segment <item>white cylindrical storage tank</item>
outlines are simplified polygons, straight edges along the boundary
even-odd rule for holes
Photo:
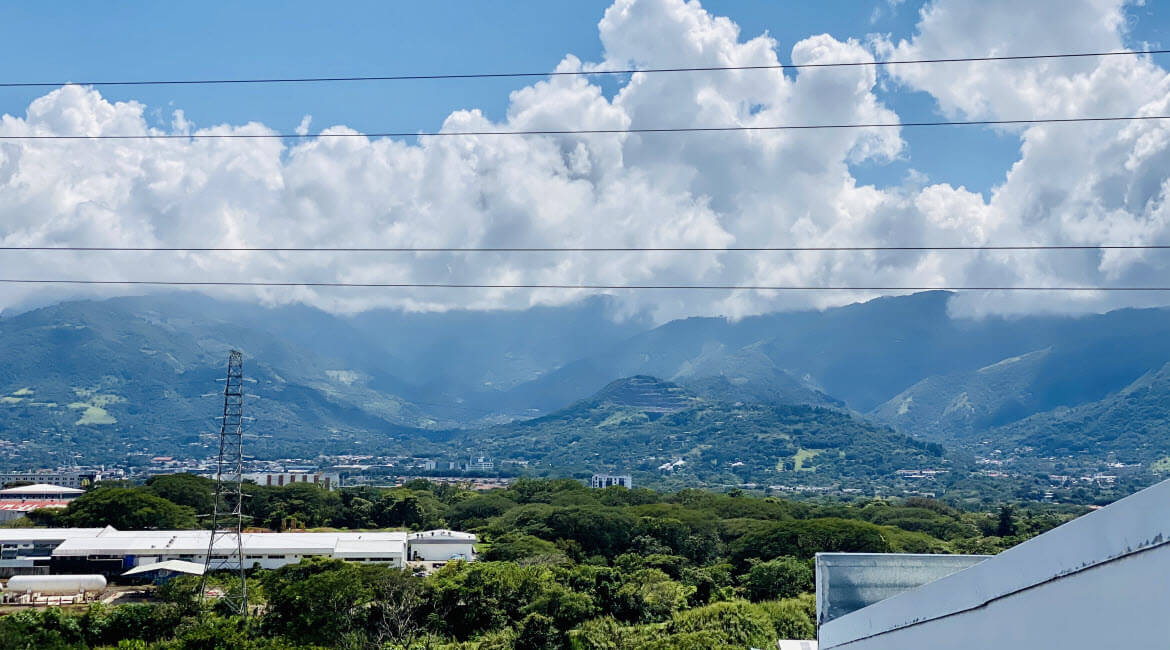
[[[21,575],[10,578],[5,588],[8,591],[18,593],[37,593],[45,595],[70,595],[85,592],[97,592],[105,589],[107,582],[104,576],[95,574],[87,575]]]

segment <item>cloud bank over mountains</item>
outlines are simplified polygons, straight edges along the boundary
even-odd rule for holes
[[[315,140],[6,141],[0,142],[0,245],[195,246],[581,247],[806,246],[1154,243],[1170,242],[1170,123],[1149,121],[1015,127],[1021,153],[989,197],[914,174],[898,187],[860,184],[850,169],[856,164],[882,165],[909,155],[899,129],[598,135],[424,137],[411,141],[359,137]],[[504,254],[8,253],[0,258],[0,278],[45,278],[546,284],[714,284],[866,286],[1111,285],[1165,284],[1170,256],[1157,251],[1013,253],[538,253]],[[610,94],[592,77],[553,77],[512,92],[505,120],[496,124],[474,109],[450,114],[442,126],[448,131],[900,122],[905,119],[883,102],[879,84],[930,95],[947,118],[972,119],[1170,114],[1170,76],[1146,56],[1023,62],[632,75]],[[588,63],[566,54],[558,70],[776,64],[783,48],[798,63],[1127,49],[1123,0],[970,3],[938,0],[924,8],[912,38],[814,35],[792,45],[741,34],[734,22],[683,0],[615,0],[598,25],[605,59]],[[108,101],[96,89],[68,86],[34,100],[24,117],[0,117],[0,135],[114,135],[160,133],[272,133],[260,123],[195,128],[178,110],[167,131],[150,126],[142,103]],[[583,292],[560,290],[455,290],[263,288],[229,293],[276,303],[298,301],[345,313],[384,305],[411,309],[514,308],[574,301]],[[780,309],[838,304],[868,297],[873,293],[820,293],[613,291],[626,313],[645,312],[658,319],[705,314],[738,316]],[[959,312],[1076,311],[1165,302],[1160,294],[997,294],[965,294],[954,303]],[[46,287],[0,286],[0,308],[46,299]]]

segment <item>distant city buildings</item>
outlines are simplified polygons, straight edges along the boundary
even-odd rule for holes
[[[624,487],[628,489],[632,487],[632,478],[629,474],[623,475],[617,475],[595,474],[591,477],[591,488],[598,489],[616,486]]]
[[[45,484],[76,489],[87,489],[98,481],[123,478],[123,473],[119,471],[93,470],[35,470],[31,471],[17,471],[0,473],[0,486],[4,486],[19,483]]]
[[[287,472],[244,473],[243,478],[254,482],[259,485],[272,486],[279,486],[291,485],[295,483],[312,483],[330,490],[338,488],[341,483],[340,475],[332,472],[291,471]]]

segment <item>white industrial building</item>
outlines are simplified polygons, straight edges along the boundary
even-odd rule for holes
[[[208,552],[209,531],[186,530],[180,531],[120,531],[109,529],[93,537],[70,537],[53,550],[51,564],[54,573],[118,573],[140,565],[175,560],[204,563]],[[330,557],[358,562],[378,562],[402,567],[406,553],[407,532],[368,532],[358,533],[339,532],[331,533],[243,533],[244,563],[246,568],[274,569],[310,557]],[[211,554],[215,566],[233,567],[222,563],[234,550],[234,540],[221,536]]]
[[[0,501],[39,501],[43,500],[64,501],[72,500],[83,494],[85,490],[49,484],[31,484],[12,488],[0,489]]]
[[[470,561],[474,559],[474,545],[477,537],[471,533],[441,529],[410,534],[408,541],[411,561],[420,562],[445,562],[453,560],[459,560]]]
[[[94,536],[105,530],[100,528],[0,528],[0,577],[9,577],[15,575],[48,572],[53,550],[67,539],[74,536]]]
[[[0,522],[20,518],[37,509],[57,509],[67,507],[68,502],[80,496],[85,491],[81,489],[45,484],[34,484],[0,490]]]
[[[121,531],[109,527],[102,529],[0,529],[0,543],[4,553],[0,566],[39,567],[43,571],[66,574],[97,573],[115,576],[139,566],[175,560],[204,564],[208,551],[210,531],[190,530],[152,531]],[[455,558],[473,560],[476,535],[444,530],[410,534],[403,532],[245,533],[243,539],[245,567],[272,569],[313,557],[327,557],[356,562],[381,563],[401,568],[411,556],[412,538],[417,538],[418,556],[430,558],[444,553],[443,561]],[[235,550],[232,541],[222,537],[212,551],[212,561],[225,560]]]
[[[1170,539],[1170,481],[1163,482],[970,566],[834,618],[825,616],[833,587],[817,583],[821,622],[818,632],[821,650],[902,650],[908,648],[945,648],[949,650],[985,650],[990,648],[1149,649],[1170,647]]]

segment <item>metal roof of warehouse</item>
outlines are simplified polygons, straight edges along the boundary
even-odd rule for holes
[[[209,541],[210,531],[124,531],[108,530],[98,535],[69,537],[53,551],[55,556],[77,556],[95,554],[206,553]],[[326,533],[244,533],[241,540],[246,551],[252,553],[333,553],[340,543],[363,541],[374,542],[379,546],[390,546],[397,551],[405,551],[407,532],[330,532]],[[222,548],[225,553],[234,548],[234,541],[224,537],[217,540],[216,550]]]
[[[21,512],[30,512],[37,509],[46,508],[64,508],[68,506],[68,501],[57,499],[28,499],[19,501],[0,501],[0,511]]]
[[[152,563],[135,567],[123,573],[122,576],[129,576],[143,574],[158,571],[169,571],[175,573],[182,573],[192,575],[203,575],[205,571],[205,566],[201,564],[179,560],[169,560],[167,561]]]
[[[95,537],[114,528],[0,528],[0,543],[23,542],[49,540],[60,540],[81,537]]]
[[[83,494],[85,490],[48,484],[34,484],[4,489],[0,490],[0,496],[49,493],[58,494],[69,494],[78,495]]]
[[[474,543],[477,539],[475,534],[465,532],[446,529],[437,529],[434,530],[412,533],[408,536],[411,541],[415,541],[428,543],[435,542],[439,543],[448,542],[470,542]]]

